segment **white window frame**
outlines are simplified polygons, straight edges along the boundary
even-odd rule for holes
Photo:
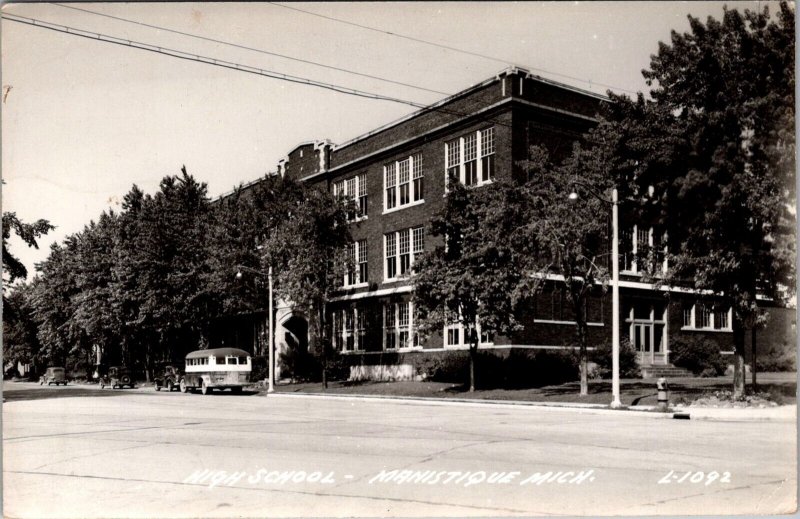
[[[338,197],[339,195],[343,195],[351,199],[354,203],[357,209],[357,213],[355,217],[349,221],[357,222],[368,218],[368,197],[366,173],[361,173],[354,176],[341,179],[333,183],[333,193],[334,197]],[[361,199],[365,200],[364,204],[367,208],[367,213],[361,214]]]
[[[716,332],[732,332],[732,326],[733,312],[732,307],[728,307],[724,312],[727,320],[726,327],[716,328],[716,317],[717,311],[715,305],[701,303],[697,302],[691,306],[691,326],[683,325],[680,330],[689,331]],[[703,323],[703,310],[707,308],[709,312],[708,326]]]
[[[422,152],[416,152],[414,154],[397,159],[384,165],[383,170],[383,214],[389,213],[424,203],[424,179],[423,156]],[[407,180],[402,184],[408,186],[408,201],[405,203],[401,203],[401,166],[408,162]],[[393,191],[395,204],[394,207],[388,208],[388,193],[389,189]],[[420,183],[423,192],[420,197],[416,192],[416,179],[421,179]],[[394,182],[390,186],[388,181],[390,173],[394,175]]]
[[[631,268],[620,270],[622,274],[642,276],[642,273],[638,265],[638,257],[637,259],[639,241],[638,236],[640,225],[634,224],[631,231],[632,249],[632,253]],[[661,265],[661,274],[665,275],[668,269],[668,260],[667,255],[668,251],[667,240],[667,234],[665,231],[662,236],[664,259]],[[651,226],[647,228],[648,237],[647,241],[648,247],[653,248],[655,228]],[[645,226],[641,226],[643,231]]]
[[[468,349],[470,345],[466,338],[466,333],[467,327],[459,320],[458,322],[445,325],[443,332],[443,347],[446,349]],[[485,347],[494,345],[494,340],[484,340],[484,335],[481,329],[480,320],[476,318],[476,323],[475,327],[479,338],[479,347],[483,346]],[[449,337],[449,331],[457,331],[459,335],[459,342],[455,344],[450,344]]]
[[[353,352],[364,351],[364,339],[366,331],[361,325],[365,323],[363,311],[356,307],[352,308],[346,308],[336,311],[333,320],[333,325],[334,347],[339,348],[343,352]],[[352,328],[347,328],[348,316],[352,316]],[[348,338],[352,336],[352,349],[348,345]]]
[[[415,327],[414,318],[414,303],[409,301],[394,303],[385,303],[383,306],[383,329],[382,338],[384,351],[406,351],[416,349],[421,349]],[[401,325],[401,308],[405,308],[408,312],[407,317],[407,324]],[[387,326],[387,314],[393,315],[393,326]],[[387,338],[392,335],[395,346],[390,349]],[[405,332],[407,335],[405,341],[401,341],[401,334]]]
[[[445,183],[446,191],[450,180],[449,170],[458,167],[458,181],[466,186],[466,164],[471,161],[467,161],[467,142],[473,142],[474,136],[474,154],[476,182],[467,187],[478,187],[493,183],[493,178],[484,179],[484,158],[496,156],[496,143],[494,125],[471,132],[446,142],[444,149],[445,175]],[[450,152],[456,147],[458,148],[455,153]],[[492,168],[496,174],[496,163]]]
[[[424,251],[424,226],[416,226],[384,234],[384,253],[383,257],[384,277],[384,282],[390,282],[407,278],[412,272],[412,268],[416,260]],[[401,273],[401,238],[403,233],[407,233],[408,239],[408,247],[409,263],[407,273]],[[388,276],[389,270],[388,266],[390,261],[389,252],[393,252],[395,276],[391,277]],[[389,246],[390,241],[394,243],[394,250],[390,251]],[[388,237],[394,236],[393,241]],[[422,247],[418,248],[421,243]]]
[[[367,257],[368,245],[366,239],[354,241],[354,242],[348,245],[348,253],[352,261],[351,267],[354,277],[355,282],[350,284],[349,279],[351,271],[345,272],[343,280],[343,288],[356,288],[368,286],[369,279],[365,280],[361,280],[360,265],[363,263],[367,265],[368,270],[368,255]],[[360,261],[363,257],[364,261]]]

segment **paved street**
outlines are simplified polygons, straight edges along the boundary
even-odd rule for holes
[[[43,387],[25,382],[4,385],[3,428],[3,487],[5,517],[434,516],[573,515],[632,514],[767,514],[794,511],[797,490],[795,423],[675,420],[639,414],[479,405],[448,405],[251,395],[158,393],[150,389],[100,390],[91,386]]]

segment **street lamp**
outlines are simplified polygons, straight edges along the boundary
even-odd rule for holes
[[[620,303],[619,288],[619,252],[618,191],[614,187],[612,191],[612,197],[610,201],[594,192],[589,186],[577,181],[571,183],[583,186],[596,198],[612,206],[612,306],[612,397],[611,408],[618,408],[622,405],[620,399],[619,363],[620,347],[619,324]],[[567,198],[572,202],[576,202],[580,197],[574,189]]]
[[[273,291],[272,266],[270,266],[266,275],[268,278],[268,362],[268,393],[274,392],[275,368],[275,351],[273,323]],[[236,275],[236,279],[241,279],[243,275],[242,270],[250,272],[254,274],[264,276],[264,272],[241,265],[239,265]]]

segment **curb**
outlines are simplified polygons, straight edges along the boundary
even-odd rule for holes
[[[637,406],[621,409],[612,409],[602,404],[560,403],[494,400],[482,399],[445,399],[425,397],[405,397],[374,395],[361,395],[273,392],[268,397],[327,399],[338,399],[348,401],[360,401],[369,400],[418,405],[482,407],[546,410],[557,412],[570,412],[582,414],[601,414],[614,413],[626,416],[638,416],[661,419],[672,418],[672,413],[652,412],[653,406]]]
[[[679,406],[666,413],[655,411],[655,406],[632,406],[620,409],[612,409],[603,404],[513,401],[480,399],[448,399],[425,397],[408,397],[373,395],[356,395],[340,394],[275,392],[268,395],[272,397],[326,399],[338,399],[348,401],[362,401],[366,400],[383,401],[412,405],[457,406],[476,407],[480,406],[505,409],[532,409],[536,410],[570,412],[582,414],[602,414],[615,413],[621,416],[635,416],[656,419],[669,419],[676,418],[706,421],[747,422],[779,422],[792,423],[796,422],[796,415],[786,416],[771,414],[762,414],[757,411],[744,409],[732,410],[725,409],[721,412],[715,408],[696,408]]]

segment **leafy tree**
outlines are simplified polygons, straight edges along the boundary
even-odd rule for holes
[[[784,2],[773,19],[767,9],[743,12],[726,9],[721,21],[709,17],[706,23],[689,16],[691,31],[680,35],[673,31],[670,44],[662,43],[643,74],[652,87],[652,102],[622,103],[642,121],[641,139],[632,144],[641,159],[632,178],[641,186],[652,186],[661,199],[661,218],[674,248],[671,263],[675,276],[691,280],[696,288],[723,294],[733,305],[734,365],[734,396],[741,397],[744,392],[745,331],[760,324],[757,292],[781,300],[793,292],[795,251],[794,228],[795,183],[794,62],[794,11]]]
[[[207,327],[219,308],[211,290],[204,282],[209,271],[211,212],[205,184],[198,183],[183,167],[181,175],[165,177],[161,182],[159,191],[154,196],[146,195],[136,186],[125,196],[117,234],[112,293],[118,307],[122,343],[119,355],[122,362],[140,362],[145,366],[149,375],[157,362],[178,357],[204,343],[207,335]]]
[[[28,364],[33,364],[35,373],[41,346],[37,337],[37,328],[33,316],[33,309],[31,303],[31,297],[33,286],[30,282],[17,286],[8,296],[3,315],[3,358],[5,362]]]
[[[614,148],[610,145],[583,146],[577,143],[572,153],[560,166],[552,166],[545,151],[537,147],[532,147],[528,160],[519,164],[527,171],[530,181],[523,187],[529,210],[516,232],[523,237],[518,242],[526,244],[522,262],[522,270],[538,279],[556,276],[553,282],[554,290],[563,290],[576,321],[576,340],[579,347],[580,395],[588,395],[587,305],[589,297],[601,285],[604,291],[608,280],[608,241],[611,189],[614,185],[608,167],[612,159],[611,153]],[[574,191],[580,194],[579,200],[569,203],[569,195]],[[607,137],[598,131],[594,137]]]
[[[415,320],[422,335],[440,332],[446,325],[459,324],[463,326],[469,346],[470,369],[469,390],[475,391],[475,366],[480,340],[479,332],[491,336],[497,334],[507,335],[520,328],[516,318],[522,298],[535,290],[539,280],[523,275],[516,262],[518,258],[513,240],[515,227],[527,217],[523,213],[523,200],[518,189],[510,184],[499,182],[477,189],[469,189],[457,182],[451,182],[444,207],[431,221],[430,232],[433,237],[441,237],[443,243],[415,261],[413,279],[413,301],[417,315]]]
[[[6,281],[11,284],[17,279],[27,277],[27,269],[18,258],[10,252],[8,241],[10,238],[12,231],[30,247],[38,248],[37,240],[55,227],[46,220],[40,219],[31,224],[26,223],[19,219],[15,212],[4,212],[2,219],[2,240],[3,253],[2,251],[4,276],[7,276]]]
[[[280,218],[272,227],[264,229],[265,235],[262,245],[262,270],[273,267],[276,294],[309,317],[311,331],[311,347],[322,357],[323,371],[323,386],[327,387],[327,360],[332,348],[326,318],[326,303],[340,285],[349,263],[346,247],[352,241],[347,220],[350,204],[343,199],[334,199],[327,191],[282,179],[281,184],[285,190]]]

